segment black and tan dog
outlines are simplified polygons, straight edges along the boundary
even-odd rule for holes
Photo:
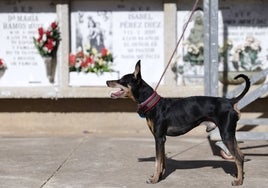
[[[217,97],[200,96],[196,96],[179,99],[170,99],[161,97],[141,78],[140,61],[138,61],[136,65],[134,73],[125,75],[120,80],[111,80],[107,81],[107,86],[114,88],[120,88],[120,90],[112,93],[111,98],[132,98],[138,105],[138,113],[146,118],[148,126],[155,138],[156,156],[156,171],[152,177],[146,182],[151,183],[157,183],[163,174],[165,169],[165,146],[166,136],[178,136],[186,133],[200,124],[205,121],[209,121],[214,123],[218,126],[222,140],[234,157],[237,169],[237,176],[231,185],[243,185],[243,167],[244,157],[238,146],[235,136],[236,126],[240,116],[240,113],[236,106],[238,102],[248,91],[250,86],[250,82],[248,77],[242,74],[235,77],[235,79],[242,77],[247,82],[244,90],[240,95],[235,98],[230,99]]]

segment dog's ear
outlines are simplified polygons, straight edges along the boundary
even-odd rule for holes
[[[139,80],[141,79],[141,74],[140,63],[140,59],[136,64],[134,74],[135,78]]]

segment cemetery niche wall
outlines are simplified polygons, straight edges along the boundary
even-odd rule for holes
[[[140,59],[142,63],[142,73],[145,80],[151,84],[156,84],[162,73],[164,64],[163,41],[163,6],[161,1],[155,1],[151,0],[145,1],[138,1],[134,0],[124,1],[114,1],[73,1],[71,13],[71,33],[70,76],[70,86],[104,86],[107,79],[117,79],[126,73],[133,72],[135,64]]]
[[[132,72],[136,62],[141,59],[143,78],[153,87],[158,81],[161,75],[167,59],[171,54],[167,54],[167,48],[173,48],[173,42],[177,40],[188,17],[192,6],[192,1],[180,0],[172,2],[148,0],[144,1],[138,0],[79,0],[63,1],[41,0],[37,1],[29,0],[2,0],[0,4],[0,44],[0,98],[40,98],[108,97],[109,91],[105,86],[105,80],[110,79],[116,79],[127,73]],[[265,10],[268,2],[259,0],[245,2],[241,0],[233,1],[219,1],[219,51],[226,44],[233,45],[226,54],[220,53],[218,65],[220,71],[238,72],[247,69],[252,72],[258,68],[265,69],[267,65],[268,46],[266,42],[268,34],[268,14]],[[160,92],[170,97],[188,96],[196,92],[203,93],[204,79],[203,44],[204,28],[204,15],[201,1],[197,10],[196,10],[177,52],[177,57],[175,58],[174,73],[170,72],[159,88]],[[53,60],[54,72],[48,73],[44,58],[35,47],[33,38],[39,39],[37,28],[50,26],[54,21],[58,21],[60,35],[59,48]],[[252,40],[258,55],[250,55],[256,59],[252,60],[247,54],[244,60],[234,61],[239,57],[236,48]],[[175,15],[176,23],[164,23],[167,18]],[[202,52],[189,57],[189,52],[197,52]],[[174,6],[170,9],[166,7]]]
[[[0,13],[1,17],[0,22],[0,42],[1,46],[0,51],[0,56],[2,67],[0,75],[0,86],[15,87],[47,86],[57,84],[57,79],[52,82],[47,77],[46,67],[44,60],[35,47],[33,40],[33,37],[38,36],[38,27],[44,27],[57,20],[57,17],[55,4],[50,1],[9,1],[5,0],[0,2]],[[56,64],[55,60],[54,64]]]
[[[246,1],[239,0],[237,1],[219,1],[218,23],[219,57],[219,80],[224,84],[239,84],[239,82],[224,82],[223,77],[223,72],[229,73],[229,77],[225,81],[231,80],[237,74],[242,73],[250,75],[255,72],[264,69],[268,67],[268,44],[264,41],[268,41],[268,14],[265,8],[268,4],[268,2],[259,0],[255,1]],[[203,40],[204,36],[203,9],[201,5],[194,13],[193,17],[187,29],[181,46],[178,51],[178,59],[176,68],[177,72],[177,84],[190,85],[203,84],[204,72],[204,44]],[[184,1],[179,1],[177,16],[178,24],[177,22],[178,33],[180,33],[190,13],[191,3]]]

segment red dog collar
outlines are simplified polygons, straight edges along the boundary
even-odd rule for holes
[[[145,113],[154,107],[159,101],[161,97],[161,96],[158,95],[157,92],[153,91],[155,92],[145,101],[140,104],[138,104],[138,112],[139,114],[143,113],[143,114]]]

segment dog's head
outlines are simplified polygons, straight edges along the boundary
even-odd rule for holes
[[[140,64],[140,59],[136,64],[135,68],[134,73],[124,75],[121,79],[117,80],[110,80],[106,81],[107,86],[113,88],[118,88],[120,89],[111,93],[111,98],[115,99],[120,98],[130,98],[134,100],[135,102],[135,96],[134,98],[133,92],[134,92],[138,89],[142,79],[141,77]]]

